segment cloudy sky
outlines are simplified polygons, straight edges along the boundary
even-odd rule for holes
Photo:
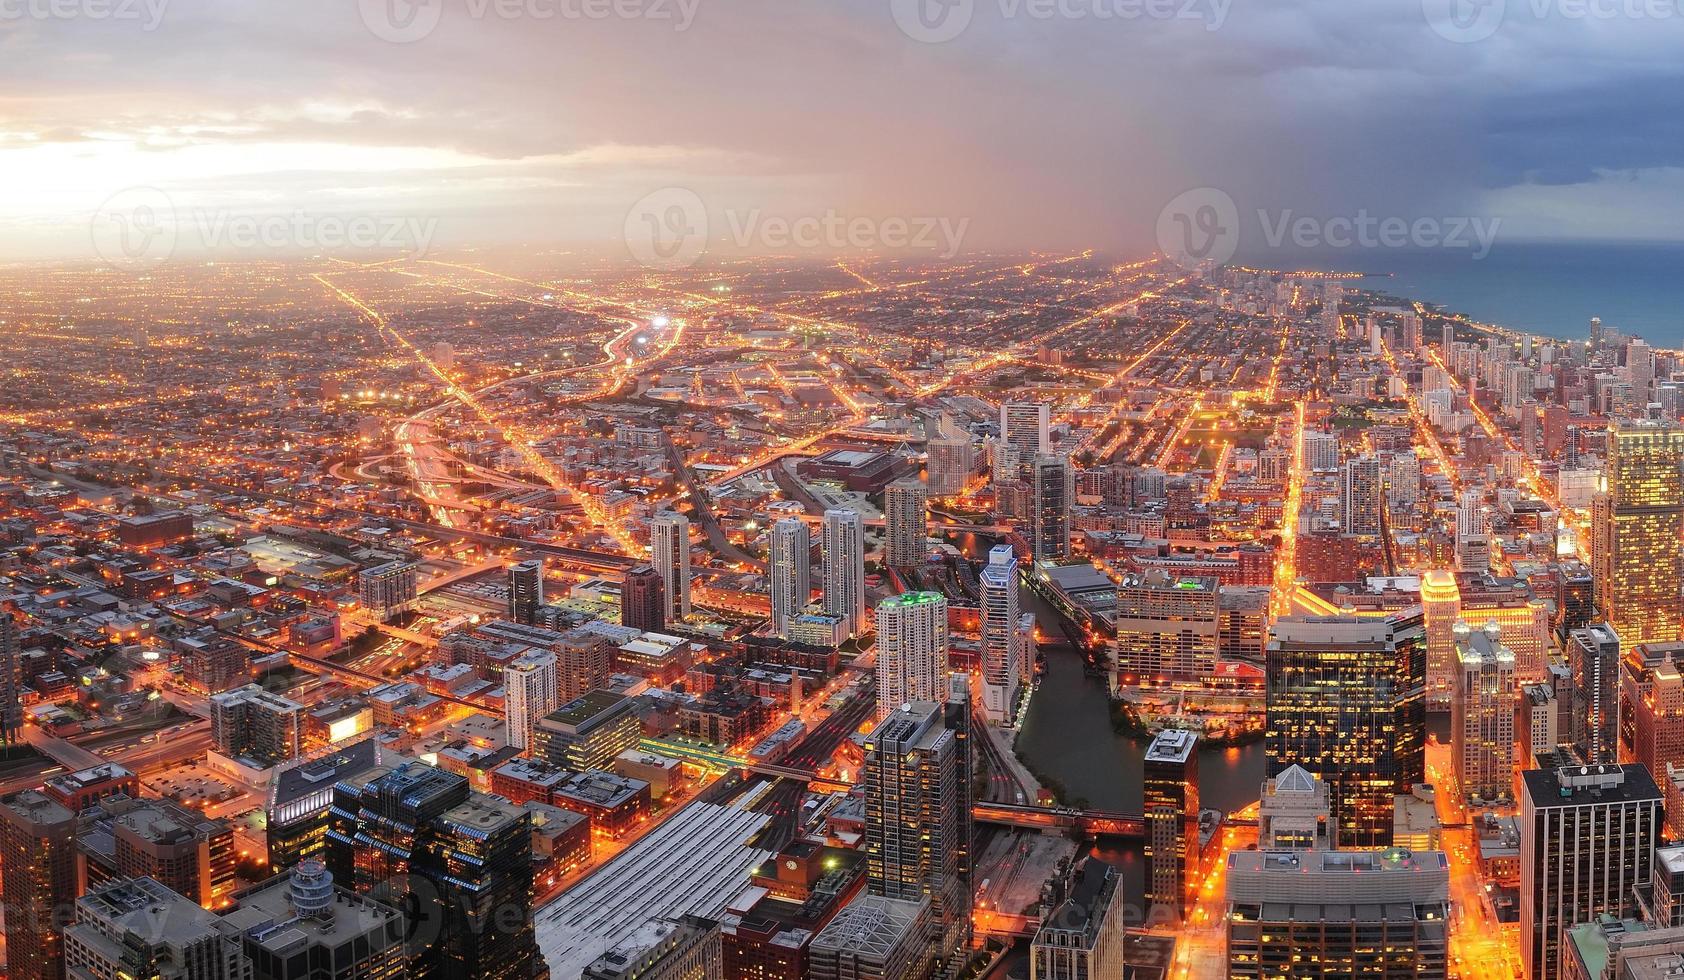
[[[88,252],[88,224],[114,196],[152,187],[181,215],[404,215],[436,220],[436,245],[518,242],[614,249],[635,203],[667,187],[695,193],[718,227],[773,215],[965,220],[967,247],[1148,251],[1164,204],[1191,188],[1221,188],[1245,215],[1500,216],[1506,239],[1674,239],[1684,237],[1684,12],[1675,0],[1292,0],[360,0],[0,0],[0,259],[75,257]]]

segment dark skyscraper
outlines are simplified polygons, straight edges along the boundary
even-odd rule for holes
[[[19,658],[19,640],[17,627],[9,609],[0,605],[0,741],[8,745],[17,744],[22,721],[22,708],[19,695],[21,684],[21,666]]]
[[[0,800],[0,889],[5,905],[5,936],[9,980],[61,980],[65,975],[62,931],[64,914],[77,896],[75,817],[68,809],[36,790],[26,790]]]
[[[1393,799],[1425,779],[1425,627],[1418,607],[1387,618],[1339,617],[1284,617],[1273,628],[1267,654],[1267,704],[1266,747],[1270,777],[1295,764],[1328,782],[1337,844],[1341,847],[1379,847],[1392,843]]]
[[[326,865],[337,881],[402,909],[408,917],[411,976],[421,978],[473,977],[477,980],[528,980],[548,975],[535,941],[531,919],[533,881],[530,819],[525,811],[501,799],[471,792],[467,778],[415,762],[389,770],[374,770],[365,781],[346,781],[335,787],[325,851]]]
[[[1566,652],[1573,685],[1573,729],[1570,740],[1585,760],[1594,763],[1615,763],[1618,759],[1621,638],[1608,624],[1596,624],[1572,631],[1569,635]]]
[[[627,572],[622,582],[621,597],[621,620],[623,625],[640,630],[659,632],[665,628],[666,601],[663,580],[659,571],[650,565],[640,565]]]
[[[509,598],[508,615],[511,620],[521,625],[536,625],[540,608],[544,605],[544,565],[542,559],[533,559],[514,564],[509,569]]]
[[[1148,875],[1146,897],[1150,913],[1169,917],[1167,921],[1181,922],[1189,912],[1190,888],[1198,862],[1198,817],[1199,811],[1197,737],[1193,731],[1169,729],[1156,736],[1144,755],[1144,815],[1147,838]]]

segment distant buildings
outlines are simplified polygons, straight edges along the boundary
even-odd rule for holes
[[[1143,792],[1148,872],[1146,899],[1150,915],[1175,924],[1184,920],[1196,895],[1199,846],[1199,805],[1197,735],[1192,731],[1169,729],[1158,734],[1145,751]]]
[[[791,621],[807,606],[810,595],[811,538],[807,525],[797,517],[778,520],[769,531],[768,577],[771,603],[771,621],[773,632],[782,637],[788,638]]]
[[[845,635],[852,636],[865,632],[867,623],[865,585],[865,542],[863,522],[858,512],[850,510],[826,510],[822,520],[821,541],[823,556],[823,609],[825,613],[842,617],[845,622]]]
[[[667,621],[688,619],[692,615],[691,572],[689,535],[689,520],[685,515],[672,511],[662,511],[651,520],[651,541],[652,563],[663,581]]]
[[[1613,630],[1626,645],[1680,640],[1680,593],[1684,587],[1679,542],[1684,533],[1684,480],[1680,479],[1684,458],[1684,430],[1669,425],[1638,422],[1617,424],[1609,430],[1604,492],[1594,498],[1592,510],[1592,564],[1597,600]]]
[[[886,489],[884,513],[886,530],[885,561],[889,566],[904,567],[921,565],[926,560],[928,527],[927,520],[928,491],[923,482],[912,477],[891,483]]]
[[[945,700],[949,641],[947,599],[938,593],[910,592],[888,598],[879,603],[876,613],[877,647],[876,662],[878,717],[886,717],[908,702]]]
[[[1650,774],[1640,766],[1599,765],[1529,770],[1522,773],[1520,927],[1522,962],[1529,980],[1561,979],[1564,930],[1602,915],[1626,918],[1636,910],[1634,888],[1651,883],[1653,853],[1662,836],[1662,796]]]
[[[1329,786],[1335,827],[1335,843],[1341,847],[1379,847],[1391,843],[1393,798],[1425,779],[1425,702],[1426,636],[1419,611],[1385,618],[1284,616],[1273,627],[1266,660],[1266,748],[1269,772],[1276,776],[1294,764],[1324,780]]]
[[[194,531],[193,516],[181,511],[166,511],[156,513],[122,518],[118,521],[117,534],[119,542],[128,547],[141,548],[155,548],[174,543],[192,536]]]
[[[538,624],[539,610],[545,605],[544,588],[544,564],[541,558],[517,562],[509,568],[508,577],[509,594],[508,617],[513,622],[529,626]]]
[[[1018,402],[1008,401],[1001,404],[1000,427],[1002,443],[1012,448],[1021,462],[1027,464],[1037,456],[1051,452],[1050,427],[1050,404],[1045,402]]]

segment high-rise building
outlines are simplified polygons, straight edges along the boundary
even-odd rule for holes
[[[324,861],[335,880],[386,903],[409,909],[413,951],[409,976],[421,978],[475,977],[490,980],[534,980],[548,975],[535,941],[531,919],[533,883],[531,827],[528,812],[499,798],[471,792],[467,778],[418,763],[407,763],[360,784],[342,783],[336,786]]]
[[[1454,642],[1454,626],[1461,620],[1460,597],[1456,576],[1448,570],[1434,569],[1422,572],[1420,594],[1428,645],[1428,706],[1439,708],[1449,705],[1455,689],[1457,666]]]
[[[1051,451],[1050,432],[1050,404],[1043,402],[1017,402],[1007,401],[1001,405],[1000,426],[1002,440],[1017,450],[1021,460],[1028,460]]]
[[[1381,532],[1383,488],[1379,458],[1371,453],[1353,458],[1345,466],[1341,498],[1344,533],[1378,536]]]
[[[238,928],[150,878],[118,879],[92,888],[75,902],[75,922],[64,930],[64,965],[73,980],[252,980],[252,965],[242,951]]]
[[[1520,933],[1523,968],[1529,980],[1562,980],[1563,930],[1606,914],[1623,919],[1636,910],[1635,888],[1651,884],[1653,854],[1662,832],[1662,796],[1649,772],[1638,765],[1596,765],[1529,770],[1522,773],[1520,878]]]
[[[211,910],[221,910],[232,904],[236,883],[236,850],[233,824],[163,798],[109,797],[81,815],[79,831],[86,837],[111,842],[109,847],[85,848],[83,864],[89,885],[117,878],[151,877],[173,891]]]
[[[1293,764],[1262,784],[1259,808],[1259,848],[1266,850],[1305,849],[1323,850],[1331,849],[1329,791],[1325,783],[1299,766]]]
[[[1119,686],[1168,681],[1193,681],[1213,675],[1221,648],[1220,582],[1214,577],[1171,574],[1161,569],[1125,573],[1117,590],[1114,654]]]
[[[1608,624],[1594,624],[1573,631],[1568,635],[1567,656],[1573,691],[1573,743],[1584,759],[1593,763],[1615,763],[1618,759],[1621,638]]]
[[[1623,652],[1621,668],[1621,732],[1622,756],[1643,765],[1659,779],[1670,765],[1684,770],[1684,674],[1680,668],[1684,661],[1684,643],[1638,645]]]
[[[664,581],[660,572],[651,565],[641,565],[628,570],[621,581],[621,625],[648,632],[659,632],[665,628],[668,605]]]
[[[0,604],[0,744],[16,745],[22,726],[22,707],[20,693],[22,682],[18,629],[9,608]]]
[[[1490,569],[1490,514],[1476,490],[1463,491],[1458,507],[1457,528],[1455,543],[1457,568],[1465,572],[1484,572]]]
[[[921,565],[927,557],[927,503],[928,491],[924,484],[916,479],[908,478],[891,483],[885,490],[885,561],[889,566],[902,567]]]
[[[408,969],[406,920],[400,909],[339,886],[319,859],[301,862],[290,874],[275,876],[258,886],[241,893],[238,907],[224,917],[227,923],[240,931],[243,948],[252,966],[251,980],[313,980],[328,975],[338,980],[398,980]],[[336,954],[348,947],[353,952],[347,963],[328,972],[320,964],[336,963]],[[425,937],[424,928],[415,935]]]
[[[1093,980],[1124,976],[1125,892],[1115,866],[1090,855],[1073,873],[1069,893],[1037,931],[1030,948],[1030,980]]]
[[[1044,454],[1034,458],[1031,484],[1033,496],[1031,533],[1024,536],[1029,539],[1034,561],[1058,561],[1068,557],[1070,545],[1070,509],[1073,486],[1073,474],[1068,457]]]
[[[672,511],[662,511],[651,519],[651,539],[652,563],[662,577],[666,604],[666,620],[671,621],[687,619],[692,615],[691,571],[689,533],[690,521],[685,515]]]
[[[219,752],[232,757],[249,759],[262,767],[274,766],[298,757],[301,750],[304,706],[253,684],[210,696],[208,705],[211,713],[213,742]]]
[[[1684,487],[1679,470],[1684,464],[1684,430],[1658,422],[1619,423],[1608,432],[1604,491],[1593,499],[1592,563],[1597,599],[1607,620],[1622,642],[1630,645],[1680,640],[1680,594],[1684,579],[1681,574],[1679,541],[1684,534]]]
[[[1386,499],[1392,510],[1400,513],[1412,510],[1421,500],[1421,476],[1420,461],[1412,450],[1404,450],[1394,453],[1389,461],[1386,474]]]
[[[926,443],[927,463],[926,475],[929,492],[935,497],[949,497],[957,495],[964,490],[975,467],[975,458],[970,434],[961,429],[945,425],[940,433],[931,437]]]
[[[979,576],[980,633],[984,712],[989,722],[1009,723],[1018,698],[1020,674],[1019,666],[1020,624],[1018,564],[1012,545],[998,545],[990,550],[988,563]]]
[[[1335,843],[1341,847],[1379,847],[1392,842],[1393,799],[1424,779],[1426,638],[1421,613],[1416,608],[1390,617],[1283,617],[1273,627],[1266,657],[1266,750],[1269,774],[1276,775],[1295,764],[1328,782],[1335,825]]]
[[[917,700],[894,709],[867,738],[862,776],[865,785],[868,886],[872,895],[905,901],[930,901],[930,934],[938,959],[945,959],[958,950],[969,934],[971,890],[966,864],[970,807],[965,740],[949,726],[942,704]]]
[[[878,717],[887,717],[906,703],[918,701],[936,702],[945,700],[949,642],[947,599],[937,592],[909,592],[883,599],[876,608],[876,664]]]
[[[508,745],[524,753],[536,749],[534,733],[540,720],[557,709],[556,655],[546,650],[531,650],[513,661],[504,670],[504,703]]]
[[[1303,463],[1310,471],[1338,471],[1340,457],[1339,440],[1336,433],[1312,429],[1304,429],[1301,440],[1301,447]]]
[[[865,558],[865,543],[863,522],[859,513],[851,510],[827,510],[823,516],[821,531],[823,558],[823,608],[826,613],[843,617],[846,623],[845,631],[850,637],[866,631]]]
[[[807,606],[810,594],[811,539],[808,527],[801,519],[792,517],[779,519],[769,531],[769,549],[768,572],[771,606],[771,621],[773,630],[778,636],[788,637],[790,623]]]
[[[1143,798],[1148,870],[1146,900],[1152,920],[1174,924],[1184,920],[1196,895],[1199,845],[1198,828],[1199,807],[1197,737],[1193,731],[1169,729],[1162,732],[1149,744],[1144,756]]]
[[[1477,805],[1511,802],[1516,738],[1515,728],[1517,695],[1514,653],[1501,642],[1501,630],[1494,622],[1476,631],[1465,623],[1457,623],[1454,640],[1459,666],[1452,713],[1452,767],[1458,778],[1463,798]]]
[[[1232,980],[1371,978],[1375,980],[1443,980],[1448,975],[1450,914],[1448,862],[1443,852],[1393,848],[1380,851],[1245,850],[1233,852],[1227,872],[1226,976]]]
[[[540,559],[529,559],[514,564],[509,568],[508,577],[509,596],[508,607],[508,616],[511,621],[524,625],[538,625],[539,611],[545,604],[544,589],[544,562]]]
[[[359,601],[363,608],[383,622],[411,608],[417,599],[417,576],[415,564],[403,561],[390,561],[360,571],[358,575]]]
[[[63,943],[63,910],[70,908],[77,895],[76,817],[68,809],[35,790],[26,790],[0,799],[0,895],[3,899],[8,980],[64,980]]]

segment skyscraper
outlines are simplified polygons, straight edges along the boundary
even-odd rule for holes
[[[6,950],[9,980],[62,980],[65,976],[62,946],[62,910],[69,908],[77,895],[76,818],[68,809],[35,790],[25,790],[0,800],[0,895],[4,898]]]
[[[1120,686],[1175,680],[1198,680],[1214,673],[1219,654],[1221,625],[1219,580],[1208,576],[1174,575],[1161,569],[1125,573],[1117,591],[1114,661]]]
[[[1595,624],[1572,631],[1568,636],[1567,655],[1573,691],[1573,743],[1585,760],[1594,763],[1610,764],[1618,761],[1620,668],[1622,639],[1608,624]]]
[[[535,943],[531,919],[533,880],[530,820],[526,811],[498,798],[471,792],[467,778],[415,762],[376,772],[362,782],[342,782],[335,787],[324,861],[336,881],[408,911],[411,976],[430,980],[465,976],[490,980],[528,980],[546,975],[547,969]]]
[[[1684,488],[1679,471],[1684,462],[1684,430],[1663,423],[1633,422],[1619,424],[1609,431],[1604,491],[1593,500],[1592,561],[1597,601],[1622,642],[1630,645],[1680,640],[1680,539],[1684,532]]]
[[[1441,708],[1449,705],[1455,691],[1457,666],[1453,627],[1461,620],[1460,596],[1456,576],[1448,570],[1434,569],[1422,573],[1420,589],[1428,647],[1428,699],[1430,707]]]
[[[533,625],[537,623],[539,611],[544,604],[544,562],[540,559],[532,559],[516,563],[510,567],[508,575],[509,594],[508,615],[511,621],[524,625]]]
[[[690,547],[689,542],[689,520],[685,515],[672,511],[664,511],[655,515],[651,522],[652,563],[661,576],[663,582],[667,621],[688,619],[692,612]]]
[[[886,717],[906,703],[916,701],[938,702],[945,700],[948,663],[948,603],[939,593],[909,592],[885,599],[876,608],[877,645],[876,662],[878,717]]]
[[[886,561],[890,566],[903,567],[921,565],[927,557],[927,489],[921,481],[909,478],[890,484],[885,491]]]
[[[1341,495],[1343,526],[1346,533],[1375,536],[1381,533],[1382,485],[1380,464],[1377,456],[1370,454],[1353,458],[1345,464]]]
[[[1198,820],[1199,811],[1197,737],[1193,731],[1170,729],[1157,734],[1144,754],[1143,796],[1148,874],[1146,897],[1150,921],[1173,923],[1183,922],[1196,895],[1196,873],[1199,849]]]
[[[417,597],[417,576],[415,563],[394,560],[361,570],[358,574],[359,599],[362,607],[383,622],[413,607]]]
[[[1456,625],[1454,639],[1459,667],[1452,713],[1452,767],[1457,776],[1463,798],[1478,805],[1511,802],[1515,754],[1515,728],[1517,696],[1514,653],[1502,643],[1500,630],[1494,623],[1477,630],[1462,622]]]
[[[0,604],[0,744],[13,745],[17,743],[22,723],[22,707],[19,694],[22,683],[18,630],[10,609]]]
[[[535,749],[534,732],[539,721],[558,708],[557,661],[554,653],[546,650],[531,650],[508,664],[503,673],[505,714],[508,745],[525,753]]]
[[[873,895],[906,901],[930,900],[932,940],[939,958],[946,958],[959,948],[969,932],[971,888],[965,865],[969,804],[964,741],[947,725],[943,706],[926,701],[916,701],[896,707],[867,738],[862,773],[866,802],[866,850],[869,889]]]
[[[668,606],[664,581],[660,572],[651,565],[640,565],[626,572],[621,583],[621,624],[638,630],[658,632],[666,628],[666,614]]]
[[[975,463],[970,433],[954,424],[949,416],[942,415],[926,441],[927,469],[927,481],[930,494],[939,497],[949,497],[959,494],[968,482]]]
[[[1269,775],[1277,775],[1295,763],[1329,784],[1338,847],[1378,847],[1392,843],[1393,799],[1424,779],[1426,631],[1418,609],[1385,618],[1284,616],[1273,627],[1266,657],[1266,749]]]
[[[847,635],[857,635],[866,629],[866,602],[864,578],[865,554],[863,522],[858,512],[847,510],[828,510],[824,513],[821,531],[823,558],[823,609],[827,613],[845,618]]]
[[[1045,454],[1034,459],[1032,484],[1033,498],[1031,534],[1026,535],[1030,541],[1034,561],[1057,561],[1068,557],[1070,541],[1070,508],[1073,485],[1072,471],[1067,457]]]
[[[1002,440],[1017,450],[1019,459],[1030,460],[1036,456],[1050,452],[1050,404],[1043,402],[1017,402],[1007,401],[1001,405],[1000,426]]]
[[[304,705],[252,684],[210,696],[208,706],[211,713],[213,741],[219,752],[232,757],[245,757],[264,767],[274,766],[298,757],[301,749]]]
[[[1562,930],[1607,914],[1619,919],[1630,916],[1636,908],[1635,888],[1651,883],[1653,854],[1661,834],[1662,796],[1649,772],[1638,765],[1607,765],[1528,770],[1522,773],[1520,895],[1520,935],[1523,966],[1528,980],[1562,980]]]
[[[979,576],[980,606],[980,631],[984,710],[988,721],[1008,723],[1019,693],[1019,594],[1018,563],[1012,545],[998,545],[990,550],[988,563]]]
[[[772,628],[777,635],[787,637],[790,623],[808,603],[810,592],[811,541],[808,527],[801,519],[791,517],[778,520],[769,532],[769,551],[768,570]]]

